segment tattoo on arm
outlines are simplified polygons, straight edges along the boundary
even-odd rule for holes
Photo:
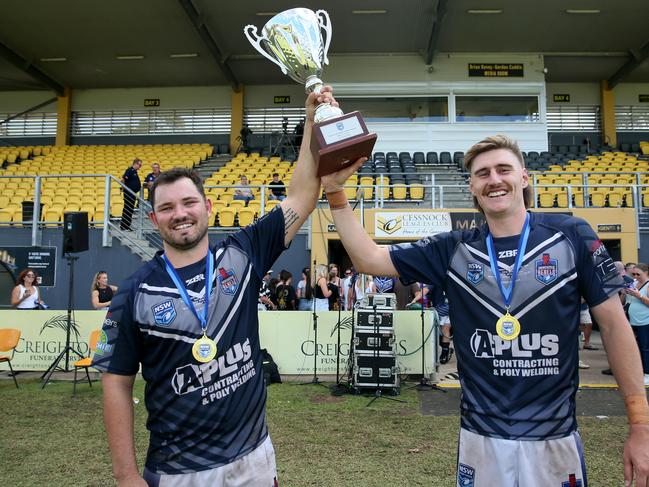
[[[299,216],[293,209],[289,207],[284,213],[285,223],[285,236],[287,236],[291,227],[299,220]]]

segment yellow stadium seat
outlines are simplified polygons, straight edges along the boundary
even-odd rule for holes
[[[622,207],[623,197],[622,193],[623,192],[615,190],[617,191],[612,191],[608,193],[608,202],[610,207]]]
[[[590,192],[590,198],[591,206],[598,207],[603,207],[605,206],[606,196],[606,192],[599,190],[595,190]]]
[[[554,206],[554,195],[550,191],[542,190],[543,191],[539,191],[538,198],[539,196],[539,206],[543,208],[549,208]]]
[[[399,183],[394,185],[393,186],[393,198],[396,200],[405,200],[406,198],[406,194],[407,186],[404,184]]]
[[[225,227],[230,227],[234,226],[234,222],[236,211],[231,208],[223,208],[218,214],[218,226]]]
[[[559,192],[556,196],[557,206],[561,208],[565,208],[569,206],[568,203],[568,193],[566,192]]]
[[[238,218],[239,226],[242,227],[249,225],[254,221],[255,213],[254,209],[248,208],[241,208],[238,212]]]
[[[241,200],[233,200],[229,202],[229,207],[234,209],[235,212],[242,208],[246,206],[245,201]]]

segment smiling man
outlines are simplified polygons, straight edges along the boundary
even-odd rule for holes
[[[617,294],[623,283],[602,242],[584,220],[567,215],[528,213],[532,192],[518,145],[506,136],[492,136],[469,148],[464,159],[476,208],[485,215],[486,223],[482,228],[438,234],[415,243],[386,246],[376,245],[361,227],[346,199],[342,185],[362,165],[361,160],[340,172],[321,178],[337,231],[358,272],[398,276],[406,283],[423,282],[447,292],[462,390],[457,485],[531,487],[558,485],[587,485],[582,446],[575,417],[575,396],[578,385],[578,339],[581,296],[585,299],[600,326],[611,366],[627,405],[630,430],[624,453],[624,477],[629,483],[635,474],[638,486],[649,486],[649,408],[642,381],[639,355]]]
[[[94,367],[103,371],[104,414],[115,477],[119,486],[278,486],[274,452],[265,421],[266,392],[263,377],[258,331],[257,300],[262,279],[278,256],[288,245],[315,206],[320,186],[316,173],[317,168],[305,141],[292,178],[290,195],[272,211],[258,221],[214,245],[209,244],[207,229],[212,207],[204,192],[201,180],[193,171],[178,168],[159,174],[152,187],[152,220],[163,240],[163,250],[128,279],[112,301],[93,363]],[[138,472],[133,437],[133,383],[140,366],[146,385],[145,395],[150,441],[143,476]],[[307,120],[304,140],[309,142],[315,106],[332,97],[328,87],[319,95],[311,94],[306,102]]]

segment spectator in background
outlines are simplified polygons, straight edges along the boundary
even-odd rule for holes
[[[275,295],[277,284],[278,286],[279,279],[277,278],[270,278],[268,282],[268,288],[270,292],[270,298],[274,305],[274,310],[277,310],[277,306],[276,293]]]
[[[628,311],[630,322],[632,328],[640,351],[644,377],[644,385],[649,387],[649,283],[649,265],[642,263],[637,263],[632,272],[632,277],[636,279],[636,288],[626,288],[627,299],[630,303]]]
[[[415,282],[406,286],[397,278],[394,283],[393,292],[396,294],[397,310],[416,309],[422,306],[414,307],[415,303],[419,304],[418,301],[421,297],[421,292],[419,284]]]
[[[233,200],[240,200],[245,201],[246,205],[251,201],[254,197],[252,190],[249,186],[249,184],[247,176],[241,174],[240,179],[240,185],[235,188],[234,193]]]
[[[151,203],[151,188],[155,180],[160,173],[160,165],[157,163],[152,163],[152,172],[147,175],[144,180],[144,185],[147,189],[147,200]]]
[[[268,284],[270,280],[273,271],[269,270],[264,276],[260,287],[258,302],[258,310],[263,311],[276,309],[275,305],[271,299],[271,293]]]
[[[328,275],[328,280],[327,287],[331,293],[328,298],[329,304],[329,310],[336,311],[340,310],[340,299],[341,293],[340,291],[341,287],[337,283],[341,282],[340,278],[331,270]]]
[[[342,295],[342,280],[339,275],[339,269],[337,265],[332,262],[329,266],[329,273],[331,274],[329,277],[329,282],[330,282],[337,286],[339,295]]]
[[[91,302],[94,309],[101,310],[107,310],[111,303],[114,293],[118,292],[118,287],[113,285],[108,285],[108,277],[106,271],[99,271],[94,276],[91,288]]]
[[[440,335],[439,339],[441,350],[439,360],[441,364],[445,364],[449,362],[453,355],[454,349],[450,346],[452,338],[452,329],[449,314],[449,305],[446,296],[444,295],[442,300],[437,304],[436,309],[438,315],[440,328]]]
[[[31,268],[27,268],[20,272],[16,283],[17,285],[13,288],[11,296],[11,305],[17,309],[24,310],[30,310],[39,309],[43,304],[38,286],[36,284],[38,276],[36,272]]]
[[[280,273],[280,277],[275,289],[275,301],[277,304],[277,309],[281,311],[296,310],[296,295],[294,287],[292,285],[292,274],[284,268]]]
[[[123,195],[124,203],[122,217],[120,225],[121,230],[131,231],[132,216],[137,196],[141,188],[141,183],[138,172],[142,164],[141,160],[136,158],[128,169],[124,173],[121,180],[128,190],[123,190]]]
[[[301,146],[304,130],[305,121],[303,117],[295,126],[294,128],[295,144],[297,147]]]
[[[635,263],[630,262],[625,264],[624,263],[625,272],[629,277],[633,278],[632,274],[636,265]]]
[[[329,311],[329,302],[328,298],[331,296],[331,292],[328,286],[328,281],[327,266],[319,264],[315,268],[315,273],[316,273],[314,286],[315,306],[315,311]]]
[[[353,272],[352,268],[347,268],[345,271],[345,276],[342,280],[342,292],[340,301],[342,310],[346,310],[350,308],[347,307],[348,301],[348,297],[350,290]]]
[[[296,296],[298,300],[298,310],[305,311],[311,311],[313,308],[313,288],[311,282],[311,272],[309,266],[302,269],[302,279],[298,283],[296,292]]]
[[[269,200],[276,200],[283,201],[286,197],[286,187],[283,181],[279,179],[279,173],[273,173],[272,177],[273,177],[272,181],[268,185],[270,189]]]

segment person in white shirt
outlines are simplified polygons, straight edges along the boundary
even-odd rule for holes
[[[38,309],[40,305],[43,305],[39,289],[35,284],[37,281],[37,276],[35,271],[29,268],[27,268],[20,273],[17,280],[17,284],[12,291],[11,300],[11,305],[18,309]]]

